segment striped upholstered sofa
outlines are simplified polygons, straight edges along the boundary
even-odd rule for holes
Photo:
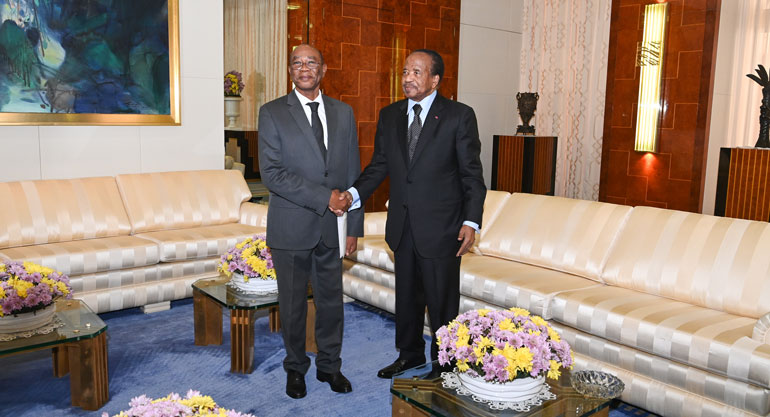
[[[770,224],[646,207],[632,207],[553,197],[490,191],[487,197],[482,230],[473,253],[463,257],[461,269],[461,309],[524,307],[549,320],[573,347],[577,369],[598,369],[618,375],[626,384],[622,400],[665,416],[769,415],[770,404]],[[393,256],[383,240],[385,213],[367,214],[364,238],[359,240],[359,250],[345,261],[344,286],[346,295],[393,312]]]
[[[0,261],[25,259],[69,274],[75,297],[82,299],[97,313],[157,303],[192,296],[191,283],[200,278],[217,276],[216,265],[219,255],[245,237],[265,230],[267,206],[250,203],[251,193],[241,173],[231,170],[214,170],[136,174],[76,179],[25,181],[0,183]]]

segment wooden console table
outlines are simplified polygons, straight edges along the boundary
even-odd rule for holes
[[[492,180],[492,189],[513,192],[520,192],[549,195],[555,195],[555,176],[557,137],[551,136],[542,136],[520,135],[513,136],[495,135],[493,145]]]

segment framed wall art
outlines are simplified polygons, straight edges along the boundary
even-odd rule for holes
[[[178,0],[100,0],[82,1],[60,0],[0,0],[0,125],[180,125],[179,15]]]

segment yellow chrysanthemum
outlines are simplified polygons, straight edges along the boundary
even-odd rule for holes
[[[0,273],[2,273],[6,272],[6,265],[4,263],[0,263]]]
[[[559,367],[560,369],[560,365],[557,361],[553,360],[549,360],[550,366],[550,368],[547,373],[547,377],[551,379],[558,379],[561,373]]]
[[[506,343],[504,347],[499,353],[506,358],[508,362],[506,369],[512,377],[519,371],[526,372],[530,372],[532,369],[533,354],[527,347],[517,348],[510,346]]]
[[[62,282],[56,282],[56,287],[64,296],[68,295],[70,291],[69,290],[66,285]]]
[[[510,331],[514,332],[518,329],[517,328],[516,324],[512,322],[512,320],[508,318],[505,319],[499,323],[499,326],[500,330],[506,331]]]
[[[550,338],[552,340],[556,342],[558,342],[561,340],[559,334],[549,326],[548,325],[547,331]]]
[[[31,282],[25,281],[18,278],[12,278],[8,280],[8,284],[14,289],[21,298],[27,297],[27,291],[35,285]]]
[[[479,309],[478,312],[479,316],[484,317],[491,311],[488,309]]]
[[[510,308],[510,311],[514,312],[516,316],[519,316],[526,317],[530,316],[530,312],[528,310],[520,308],[515,307],[511,307],[513,308]]]
[[[216,404],[211,396],[203,396],[199,395],[188,399],[181,400],[178,402],[195,410],[213,410],[216,406]]]
[[[467,362],[467,360],[458,360],[456,364],[457,367],[460,372],[464,372],[468,370],[470,368]]]
[[[534,314],[531,318],[531,321],[535,324],[539,326],[548,326],[548,323],[542,317],[535,315]]]
[[[0,287],[0,299],[2,299],[6,297],[6,295],[5,291],[3,287]]]

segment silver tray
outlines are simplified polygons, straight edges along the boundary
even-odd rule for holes
[[[588,397],[611,399],[620,396],[625,387],[624,383],[617,377],[611,374],[598,371],[586,370],[572,372],[570,379],[571,384],[574,389],[581,394]]]

